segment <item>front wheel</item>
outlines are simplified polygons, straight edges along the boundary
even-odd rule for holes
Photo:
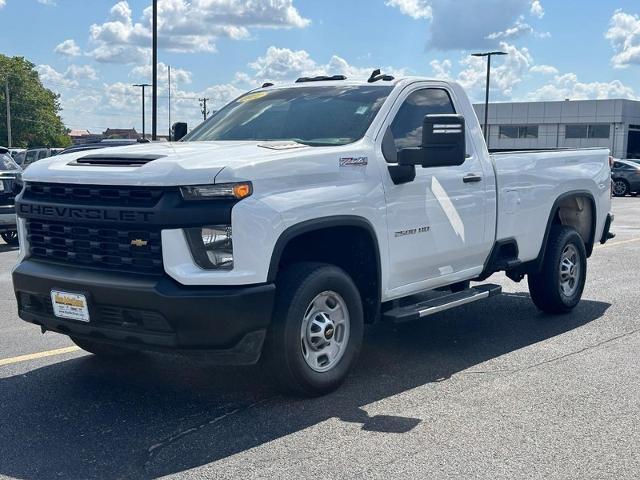
[[[528,276],[529,289],[534,304],[542,311],[553,314],[570,312],[578,304],[582,296],[586,280],[587,270],[587,260],[585,246],[581,236],[573,228],[562,226],[554,226],[551,231],[541,271]]]
[[[16,246],[19,244],[17,231],[10,231],[8,232],[0,233],[0,235],[5,242],[7,244],[11,246]]]
[[[273,320],[265,348],[265,363],[282,387],[296,395],[305,396],[319,396],[333,391],[343,382],[359,353],[363,335],[363,309],[359,291],[350,277],[338,267],[316,263],[300,263],[288,267],[278,278],[276,303]]]

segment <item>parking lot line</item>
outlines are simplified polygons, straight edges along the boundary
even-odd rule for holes
[[[596,248],[600,248],[611,247],[626,244],[640,242],[640,238],[636,238],[632,239],[610,243],[605,243],[607,244],[597,246]]]
[[[52,356],[61,355],[75,352],[80,350],[80,347],[75,346],[46,351],[3,359],[0,359],[0,367],[3,366],[19,363],[33,360]]]

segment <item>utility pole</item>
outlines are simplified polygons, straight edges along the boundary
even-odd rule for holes
[[[171,120],[171,66],[168,66],[168,119],[169,133],[169,137],[168,137],[170,142],[172,141]]]
[[[137,87],[141,87],[142,89],[142,131],[143,139],[146,139],[145,118],[145,88],[151,86],[150,84],[135,84],[132,86]]]
[[[9,85],[8,74],[5,79],[5,92],[6,106],[7,126],[8,148],[12,148],[12,138],[11,119],[10,96]]]
[[[207,109],[207,103],[210,98],[200,98],[199,101],[201,102],[200,104],[202,108],[203,117],[206,122],[208,114],[209,113]]]
[[[484,124],[484,133],[486,142],[488,148],[489,144],[489,137],[488,114],[489,106],[490,86],[490,82],[491,60],[492,56],[501,56],[508,55],[508,53],[500,51],[492,51],[494,52],[475,53],[471,56],[478,57],[487,57],[487,67],[486,88]]]
[[[157,70],[158,60],[158,0],[153,0],[153,32],[152,47],[153,55],[152,64],[153,74],[152,97],[152,140],[157,141],[157,94],[158,74]]]

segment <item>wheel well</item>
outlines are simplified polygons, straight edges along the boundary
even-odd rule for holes
[[[593,198],[587,194],[576,193],[564,197],[557,203],[553,219],[552,225],[558,225],[569,226],[575,229],[580,235],[584,241],[588,257],[592,253],[594,245],[596,222],[595,206]]]
[[[277,271],[281,271],[294,263],[306,261],[320,262],[335,265],[343,269],[353,280],[360,292],[363,302],[363,307],[365,314],[365,322],[372,323],[376,320],[379,313],[380,299],[380,266],[378,246],[372,231],[362,226],[346,225],[325,227],[301,233],[288,240],[280,256],[277,266]]]

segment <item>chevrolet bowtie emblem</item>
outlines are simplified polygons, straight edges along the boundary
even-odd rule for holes
[[[143,247],[148,245],[148,241],[147,240],[139,239],[134,239],[129,243],[133,246],[138,247]]]

